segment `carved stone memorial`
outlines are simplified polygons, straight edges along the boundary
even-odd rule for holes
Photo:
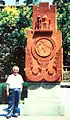
[[[49,5],[49,3],[45,3],[41,2],[43,3],[39,3],[39,7],[38,5],[34,5],[33,8],[33,25],[32,29],[28,31],[27,43],[26,52],[26,79],[29,81],[37,82],[44,81],[52,82],[56,81],[58,82],[62,81],[62,36],[61,31],[57,30],[56,13],[56,6],[52,5]]]
[[[29,84],[28,89],[28,96],[24,101],[24,115],[47,115],[52,116],[50,115],[55,115],[60,116],[58,115],[63,115],[63,109],[64,109],[60,101],[60,83],[62,80],[62,41],[62,35],[61,31],[57,30],[56,13],[56,6],[52,5],[48,5],[50,4],[46,2],[40,2],[39,5],[34,5],[33,8],[33,22],[32,29],[28,31],[27,41],[26,52],[26,67],[25,65],[26,80],[27,80]]]

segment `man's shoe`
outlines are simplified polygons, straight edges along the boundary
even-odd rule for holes
[[[8,119],[12,117],[7,115],[6,118]]]
[[[11,116],[13,117],[18,117],[18,113],[16,113]]]

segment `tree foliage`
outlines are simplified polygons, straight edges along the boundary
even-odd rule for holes
[[[14,65],[18,65],[20,68],[22,72],[21,73],[22,75],[24,71],[24,60],[25,48],[27,35],[27,31],[28,29],[31,25],[31,15],[32,11],[31,8],[27,7],[20,6],[19,8],[14,7],[10,7],[9,6],[5,7],[1,12],[0,10],[0,76],[2,80],[2,78],[4,79],[6,75],[10,74],[11,68]]]
[[[39,0],[26,0],[26,5],[33,4],[38,4],[39,2]]]
[[[62,32],[63,45],[64,53],[64,65],[70,65],[70,55],[69,57],[70,49],[70,1],[68,0],[54,0],[53,3],[54,4],[56,5],[57,9],[57,18],[58,30],[59,28]]]

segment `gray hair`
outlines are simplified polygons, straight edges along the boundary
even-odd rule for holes
[[[19,67],[18,66],[14,66],[12,69],[12,71],[13,71],[17,70],[15,71],[19,72]]]

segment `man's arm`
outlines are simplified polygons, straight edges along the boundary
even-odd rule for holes
[[[6,91],[8,97],[9,95],[9,84],[6,84]]]
[[[21,84],[21,87],[20,92],[22,93],[23,88],[23,84]]]

